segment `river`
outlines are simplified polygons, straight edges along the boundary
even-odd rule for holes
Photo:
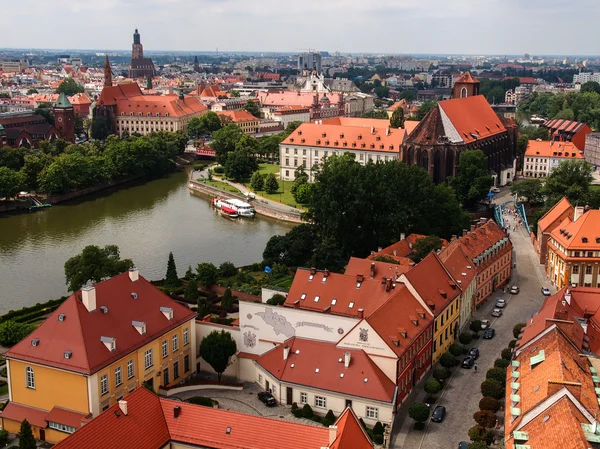
[[[208,198],[191,194],[187,187],[187,172],[179,172],[167,177],[74,202],[57,205],[41,211],[25,214],[0,216],[0,313],[62,296],[67,294],[63,265],[67,259],[79,253],[87,245],[100,245],[116,244],[120,249],[121,257],[132,259],[142,275],[148,279],[163,279],[169,252],[173,251],[179,275],[183,275],[189,265],[194,268],[199,262],[211,262],[217,265],[228,260],[238,266],[260,261],[263,250],[270,236],[286,233],[293,225],[261,217],[233,220],[220,216],[212,209]]]

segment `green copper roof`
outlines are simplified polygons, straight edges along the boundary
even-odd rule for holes
[[[61,93],[58,98],[55,104],[54,105],[55,108],[71,108],[73,107],[71,103],[69,101],[67,97],[64,93]]]

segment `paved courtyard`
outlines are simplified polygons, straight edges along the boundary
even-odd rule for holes
[[[514,337],[512,333],[513,326],[517,323],[526,321],[538,312],[544,299],[540,290],[543,285],[554,291],[545,277],[543,266],[537,262],[533,248],[526,230],[522,226],[514,231],[510,230],[510,237],[514,247],[513,256],[517,264],[513,272],[511,285],[518,285],[522,291],[517,295],[510,295],[499,290],[489,298],[474,314],[474,319],[490,319],[496,332],[495,338],[491,340],[474,340],[469,347],[479,347],[481,355],[477,362],[479,371],[457,368],[443,392],[439,395],[437,404],[447,407],[447,417],[442,424],[428,422],[424,431],[412,430],[413,421],[407,416],[409,406],[412,402],[425,400],[426,395],[423,390],[423,385],[430,377],[425,378],[415,389],[398,413],[395,423],[391,447],[410,449],[456,449],[460,441],[469,441],[467,430],[475,424],[472,415],[479,410],[478,403],[481,398],[480,385],[485,378],[486,371],[493,366],[495,360],[500,357],[500,353]],[[497,298],[505,298],[507,303],[502,317],[495,319],[490,315]],[[498,441],[502,440],[503,429],[498,429]],[[514,220],[510,217],[507,224],[512,227]],[[498,415],[500,420],[503,412],[499,411]]]

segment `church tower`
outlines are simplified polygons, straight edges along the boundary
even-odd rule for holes
[[[467,71],[456,81],[454,85],[452,94],[452,98],[462,98],[475,96],[479,94],[480,81],[474,78],[471,73]]]
[[[140,35],[137,28],[136,28],[133,36],[132,53],[132,59],[141,59],[144,57],[143,54],[143,45],[141,44]]]
[[[111,87],[112,85],[112,71],[110,65],[109,59],[107,54],[106,57],[104,67],[104,87]]]
[[[200,72],[200,70],[198,58],[199,57],[195,56],[194,61],[194,71],[196,72]]]
[[[68,142],[75,143],[75,122],[74,109],[72,105],[65,94],[61,93],[53,107],[53,112],[55,119],[55,126],[59,132],[61,138]]]

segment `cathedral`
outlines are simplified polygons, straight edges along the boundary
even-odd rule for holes
[[[133,37],[132,52],[132,56],[129,74],[129,77],[133,79],[151,77],[155,76],[155,68],[151,58],[145,58],[143,52],[143,45],[141,44],[140,35],[136,28]]]

